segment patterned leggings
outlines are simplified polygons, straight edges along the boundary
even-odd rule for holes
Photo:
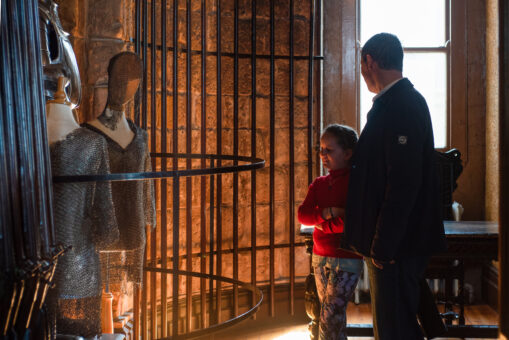
[[[346,332],[346,312],[347,304],[353,293],[360,276],[361,275],[339,270],[335,270],[325,266],[315,266],[314,269],[316,285],[319,299],[321,304],[319,330],[319,340],[340,340],[347,339]]]

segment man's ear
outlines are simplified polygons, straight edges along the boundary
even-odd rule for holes
[[[369,70],[372,70],[374,66],[375,62],[376,63],[373,59],[371,55],[367,54],[365,56],[366,65]]]
[[[346,149],[344,153],[344,156],[345,160],[349,161],[351,158],[353,154],[353,150],[351,149]]]

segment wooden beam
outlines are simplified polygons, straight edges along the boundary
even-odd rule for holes
[[[499,236],[499,261],[500,265],[499,274],[499,338],[504,339],[509,338],[509,289],[509,267],[508,263],[509,257],[509,235],[508,231],[509,221],[509,158],[507,155],[509,151],[509,54],[509,4],[505,1],[499,1],[499,30],[500,72],[500,175],[500,213]]]

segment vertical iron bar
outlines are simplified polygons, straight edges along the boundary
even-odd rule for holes
[[[135,46],[135,53],[139,55],[141,51],[141,31],[140,27],[141,21],[141,0],[135,0],[135,37],[136,41]]]
[[[156,45],[156,1],[152,1],[151,6],[151,56],[150,60],[151,66],[151,106],[150,112],[151,116],[150,129],[151,144],[151,148],[152,152],[156,152],[156,87],[156,52],[157,54]]]
[[[148,0],[143,0],[143,51],[143,84],[145,85],[143,89],[142,102],[142,115],[141,119],[142,123],[141,127],[145,130],[147,129],[147,101],[148,97],[147,74],[148,74],[147,70],[148,35]]]
[[[141,334],[140,333],[140,297],[141,285],[135,285],[134,289],[133,300],[133,314],[134,322],[133,329],[134,339],[140,339]],[[142,281],[145,282],[147,281]]]
[[[275,197],[275,133],[275,62],[275,19],[274,0],[270,0],[270,224],[269,228],[270,240],[270,249],[269,253],[270,263],[270,316],[275,317],[275,275],[274,258],[275,254],[274,241],[275,237],[274,232]]]
[[[191,66],[191,7],[190,0],[186,0],[186,36],[187,40],[186,71],[186,101],[186,153],[191,154],[192,125],[191,118]],[[187,253],[186,262],[186,267],[188,271],[192,271],[192,186],[191,177],[187,176],[186,179],[186,249]],[[191,332],[192,304],[192,276],[188,276],[186,279],[186,328],[187,332]],[[186,158],[186,165],[187,169],[191,169],[191,158]]]
[[[252,79],[251,86],[251,105],[252,109],[251,116],[251,156],[256,158],[256,79],[256,0],[252,0],[252,8],[251,29],[252,33],[251,38],[251,65],[252,71],[251,75]],[[252,170],[251,173],[251,282],[253,286],[256,286],[257,277],[256,272],[257,266],[256,255],[257,257],[256,244],[257,244],[256,239],[256,170]],[[256,302],[256,294],[254,290],[251,296],[251,305],[254,306]]]
[[[180,207],[179,200],[180,187],[179,182],[180,178],[177,174],[173,179],[173,264],[172,266],[174,270],[173,278],[172,319],[172,336],[175,337],[178,335],[178,313],[179,291],[179,276],[176,271],[179,269],[179,211]],[[178,6],[178,4],[174,2],[174,6]]]
[[[148,310],[147,312],[148,303],[147,290],[142,288],[141,293],[141,315],[140,330],[142,339],[148,339],[148,331],[147,318]],[[148,259],[148,247],[145,248],[144,255],[144,260],[143,262],[146,266]],[[143,281],[146,285],[148,281],[148,275],[147,271],[143,270]]]
[[[151,1],[151,30],[150,34],[151,52],[150,64],[151,68],[150,91],[151,98],[150,115],[150,123],[151,151],[156,153],[156,76],[156,15],[156,1]],[[151,277],[151,337],[158,337],[157,332],[157,284],[158,286],[157,277],[157,273],[152,272]],[[157,238],[157,230],[153,229],[151,233],[151,266],[154,267],[157,265],[157,248],[156,244]],[[155,165],[153,161],[152,165]]]
[[[178,170],[178,160],[177,156],[178,150],[178,99],[179,95],[178,90],[178,0],[174,0],[173,3],[173,69],[173,127],[172,131],[173,153],[174,154],[173,161],[173,170]]]
[[[309,46],[309,50],[308,81],[308,184],[311,184],[313,177],[313,113],[313,67],[314,45],[314,39],[315,31],[314,33],[315,4],[315,0],[310,0],[310,29]]]
[[[161,7],[161,72],[161,142],[160,146],[162,154],[167,152],[167,36],[166,26],[167,24],[167,0],[161,0]],[[167,253],[168,244],[167,243],[167,193],[168,187],[166,179],[161,179],[161,223],[160,227],[161,231],[161,267],[165,269],[168,268]],[[162,337],[168,337],[168,320],[167,297],[167,274],[161,274],[161,327]],[[161,158],[161,171],[167,171],[167,157]]]
[[[316,114],[315,125],[316,128],[315,137],[318,142],[320,140],[321,128],[322,124],[321,123],[322,118],[323,98],[321,94],[322,74],[321,68],[323,61],[321,58],[318,62],[318,82],[310,84],[316,87],[316,93],[313,97],[317,98],[316,104],[318,113]],[[314,49],[313,56],[313,61],[315,52],[319,55],[323,55],[322,50],[321,24],[322,15],[321,17],[322,0],[318,0],[316,5],[317,9],[317,13],[315,16],[317,21],[315,26],[319,28],[315,30],[315,38],[318,40],[317,45],[317,49]],[[319,153],[315,152],[315,173],[320,173],[320,169],[321,165]],[[315,72],[315,66],[313,63],[313,72]]]
[[[211,276],[214,272],[214,175],[210,175],[210,193],[209,204],[210,208],[209,235],[209,251],[210,255],[209,260],[209,273]],[[214,324],[214,308],[213,304],[214,292],[214,281],[211,279],[209,279],[209,327]],[[210,168],[213,169],[214,167],[214,159],[210,159]]]
[[[206,0],[201,0],[201,47],[202,51],[201,60],[201,94],[202,98],[201,105],[201,131],[200,136],[201,140],[200,149],[202,155],[206,154],[206,70]],[[205,275],[206,272],[206,259],[205,255],[206,251],[206,176],[201,176],[200,222],[200,252],[202,255],[200,261],[200,272]],[[206,280],[202,278],[200,279],[201,305],[201,328],[205,328],[207,324],[206,321]],[[206,168],[206,161],[204,157],[201,160],[201,168]],[[210,208],[212,212],[212,204]],[[212,254],[209,255],[212,259]]]
[[[141,0],[135,0],[135,40],[136,38],[135,47],[135,53],[141,57],[141,11],[142,13],[141,4]],[[141,122],[139,112],[139,99],[140,101],[139,95],[141,92],[143,87],[145,87],[145,83],[143,83],[140,89],[139,89],[135,98],[135,110],[134,121],[136,125],[140,126]],[[136,328],[134,332],[137,332]],[[135,322],[136,325],[136,319]]]
[[[222,102],[221,79],[221,7],[220,0],[217,0],[216,16],[217,16],[217,77],[217,138],[217,154],[222,155]],[[222,214],[221,210],[222,196],[222,177],[219,173],[217,176],[217,181],[216,210],[217,208],[216,219],[217,245],[216,247],[217,255],[216,275],[221,276],[222,272]],[[217,280],[216,285],[217,289],[216,302],[216,307],[217,323],[221,322],[221,301],[222,299],[221,282]],[[221,161],[219,158],[217,162],[218,167],[221,167]]]
[[[143,0],[135,0],[135,40],[136,38],[135,45],[135,52],[139,57],[143,57],[141,55],[141,15],[142,11],[141,2]],[[134,121],[136,125],[140,126],[141,122],[141,118],[139,114],[140,96],[141,92],[145,86],[145,83],[142,83],[135,97],[135,108]]]
[[[177,156],[178,152],[178,100],[179,96],[178,85],[178,0],[174,0],[173,3],[173,127],[172,131],[173,149],[173,170],[178,170],[178,160]],[[173,268],[175,271],[179,269],[179,250],[180,246],[179,231],[179,200],[180,196],[179,177],[174,177],[173,180],[173,262]],[[178,308],[179,292],[178,287],[179,277],[176,271],[173,275],[172,306],[172,335],[175,336],[178,334]]]
[[[148,45],[147,36],[147,15],[148,5],[147,0],[143,0],[143,13],[142,18],[143,40],[142,48],[143,52],[142,56],[143,66],[143,83],[142,94],[141,123],[142,128],[146,129],[147,94],[147,43]],[[141,334],[143,339],[148,338],[149,331],[148,322],[148,293],[146,289],[142,289],[141,306]],[[147,272],[143,270],[143,282],[147,283],[149,277]],[[148,246],[144,253],[144,264],[147,264],[148,258]],[[151,241],[152,239],[152,232],[151,234]],[[141,36],[141,31],[139,35]],[[152,241],[151,246],[152,248]]]
[[[239,57],[238,52],[238,20],[239,12],[238,5],[238,0],[235,0],[234,7],[234,113],[233,117],[234,121],[234,144],[233,148],[234,156],[238,156],[238,109],[239,106],[238,101],[238,61]],[[234,171],[233,176],[233,252],[233,278],[238,281],[238,173]],[[238,287],[235,283],[233,286],[233,315],[235,318],[238,314]],[[238,165],[238,161],[234,161],[234,165]]]
[[[290,0],[290,41],[289,78],[289,90],[290,94],[289,101],[289,143],[289,160],[290,166],[289,179],[290,183],[289,198],[289,211],[290,233],[289,237],[290,243],[290,256],[289,260],[290,264],[289,274],[290,288],[290,314],[294,316],[294,294],[295,272],[295,203],[294,180],[295,175],[294,152],[294,5],[293,0]]]

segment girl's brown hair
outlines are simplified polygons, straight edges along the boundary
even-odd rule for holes
[[[327,135],[331,136],[335,138],[338,145],[345,149],[350,149],[354,150],[358,140],[358,136],[356,131],[352,128],[348,126],[344,125],[336,124],[329,124],[324,130],[321,136]]]

